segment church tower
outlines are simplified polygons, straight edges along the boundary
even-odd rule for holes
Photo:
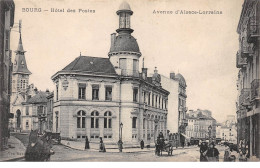
[[[131,24],[130,19],[133,12],[130,7],[130,6],[127,2],[123,2],[120,6],[118,11],[116,12],[119,17],[119,27],[116,31],[118,34],[115,33],[111,34],[111,45],[110,50],[108,54],[110,60],[114,67],[116,71],[119,75],[128,76],[138,77],[139,75],[139,59],[141,56],[141,52],[140,52],[138,44],[136,40],[131,34],[131,33],[135,30],[131,29]]]
[[[28,70],[26,61],[25,56],[25,52],[23,48],[21,33],[21,21],[19,21],[19,29],[20,37],[17,50],[15,52],[16,54],[13,66],[12,87],[12,94],[19,93],[25,94],[28,86],[29,81],[29,77],[31,74],[32,73]]]

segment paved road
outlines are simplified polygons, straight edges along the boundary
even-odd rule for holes
[[[154,161],[165,162],[169,161],[180,162],[198,162],[199,160],[199,149],[198,147],[194,147],[186,149],[178,149],[173,151],[173,156],[168,156],[167,153],[163,153],[163,156],[156,156],[153,151],[145,152],[114,153],[109,152],[103,153],[101,153],[97,151],[82,151],[68,148],[64,146],[60,145],[55,145],[53,149],[54,149],[55,153],[51,158],[51,161],[88,161],[92,162],[99,161],[105,161],[109,162],[110,161],[119,162],[128,161],[132,162],[134,161],[141,162],[139,161],[148,162]],[[221,154],[222,155],[223,155],[223,147],[218,147]],[[222,156],[220,156],[220,160],[222,160]]]

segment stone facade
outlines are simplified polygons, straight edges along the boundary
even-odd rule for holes
[[[259,27],[260,9],[260,5],[258,0],[245,0],[243,6],[240,18],[237,29],[237,33],[239,34],[239,49],[236,56],[237,62],[236,66],[239,70],[237,84],[238,95],[237,100],[237,116],[238,142],[243,141],[248,145],[250,156],[260,157],[260,144],[259,140],[260,136],[259,121],[260,121],[259,92],[260,74],[259,63],[259,55],[260,51],[259,42],[260,31]]]

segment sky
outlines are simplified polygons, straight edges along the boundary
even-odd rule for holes
[[[142,58],[146,59],[144,65],[148,68],[148,73],[152,73],[156,66],[160,74],[169,77],[170,72],[181,73],[186,80],[187,86],[187,103],[188,109],[207,109],[211,111],[214,118],[220,122],[224,121],[227,115],[236,115],[236,108],[235,104],[237,97],[236,82],[238,71],[236,67],[236,53],[238,49],[238,35],[236,31],[242,8],[243,0],[145,0],[141,1],[135,0],[128,0],[132,10],[134,12],[131,18],[131,28],[135,30],[132,34],[137,40],[142,56],[140,59],[140,68],[142,63]],[[108,57],[108,53],[110,48],[110,34],[115,32],[118,27],[118,16],[115,14],[123,0],[44,0],[14,0],[15,4],[15,23],[22,19],[22,39],[28,68],[32,73],[30,80],[39,90],[54,89],[54,84],[50,77],[63,68],[81,54],[86,56],[103,57]],[[17,49],[19,35],[16,23],[11,34],[11,48],[13,51]],[[194,11],[221,11],[223,14],[176,14],[176,11]],[[42,12],[23,12],[23,8],[40,8]],[[173,11],[173,14],[164,14],[156,13],[156,11]],[[64,12],[50,12],[51,8],[58,9],[64,9]],[[79,9],[86,10],[95,10],[95,13],[85,12],[87,13],[79,12]],[[68,9],[76,9],[75,13],[67,12]],[[16,54],[13,53],[13,60]]]

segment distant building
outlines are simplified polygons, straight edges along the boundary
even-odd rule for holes
[[[197,111],[189,110],[187,113],[186,118],[188,121],[188,125],[186,129],[186,134],[190,139],[190,141],[192,141],[196,143],[198,143],[199,140],[203,140],[210,139],[215,140],[216,138],[216,120],[211,116],[211,112],[208,110],[202,110],[198,109]]]
[[[10,95],[11,95],[12,65],[11,58],[12,60],[12,52],[10,49],[10,40],[11,28],[13,27],[14,23],[14,17],[15,5],[13,1],[14,0],[1,0],[0,3],[0,58],[0,150],[4,150],[3,149],[8,147],[7,143],[8,141],[8,122],[10,117],[14,117],[10,114]]]
[[[105,58],[88,56],[79,56],[64,68],[53,75],[52,79],[56,86],[53,99],[53,132],[60,132],[63,138],[83,140],[87,135],[90,141],[98,141],[99,137],[103,137],[104,141],[117,142],[121,136],[124,143],[139,143],[142,139],[146,143],[154,143],[159,132],[163,133],[166,138],[167,130],[168,98],[169,92],[161,86],[161,76],[155,67],[154,74],[150,77],[147,76],[147,68],[142,67],[142,71],[139,73],[139,59],[141,55],[136,39],[131,34],[134,30],[130,28],[130,18],[133,13],[128,3],[124,2],[120,6],[119,10],[116,12],[119,17],[119,28],[116,30],[118,34],[115,33],[111,34],[111,46],[108,55],[109,58]]]
[[[239,49],[236,55],[236,66],[239,70],[237,84],[238,95],[237,100],[237,116],[238,142],[243,141],[247,144],[249,149],[250,157],[255,157],[260,158],[260,105],[259,107],[260,99],[260,60],[259,58],[260,54],[259,50],[260,48],[259,44],[260,30],[260,5],[259,0],[245,0],[243,6],[241,13],[240,18],[237,29],[237,33],[239,34]]]
[[[216,138],[217,142],[223,141],[235,144],[237,144],[237,124],[235,120],[235,116],[233,115],[228,115],[226,121],[225,121],[222,123],[217,123],[216,126]]]

